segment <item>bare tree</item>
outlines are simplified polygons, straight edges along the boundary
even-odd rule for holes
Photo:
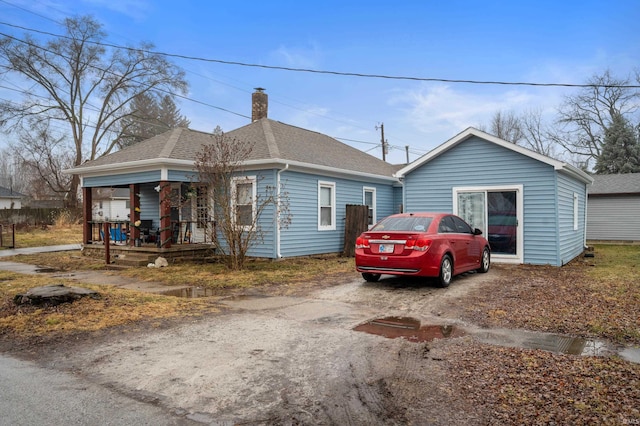
[[[590,87],[584,88],[576,95],[567,96],[558,111],[557,130],[551,135],[555,142],[572,154],[582,157],[587,165],[600,157],[606,129],[611,125],[615,116],[619,114],[630,122],[637,124],[639,119],[635,117],[639,107],[640,92],[623,86],[629,85],[629,79],[614,78],[608,70],[601,75],[596,75],[589,80]]]
[[[491,119],[490,125],[487,130],[485,126],[481,126],[480,129],[489,133],[501,139],[517,144],[524,138],[524,135],[520,118],[512,111],[503,112],[499,110],[495,112]]]
[[[51,128],[49,120],[41,120],[35,117],[31,117],[24,122],[29,123],[28,130],[22,129],[18,132],[19,138],[18,143],[12,145],[19,161],[24,170],[28,171],[30,184],[29,194],[35,199],[56,198],[62,198],[67,193],[72,177],[61,172],[73,166],[73,155],[67,150],[66,137],[55,131]]]
[[[216,226],[212,238],[216,247],[224,256],[227,267],[233,270],[242,269],[250,249],[263,240],[268,227],[272,232],[278,227],[286,228],[291,220],[288,195],[283,189],[272,185],[261,185],[263,178],[259,176],[250,176],[243,166],[249,158],[253,149],[253,144],[246,141],[227,137],[218,126],[213,133],[211,143],[203,147],[196,157],[195,166],[199,176],[198,184],[206,187],[214,209]],[[274,209],[275,217],[269,218],[267,214],[263,215],[270,208]]]
[[[106,36],[101,25],[90,16],[64,20],[65,34],[42,44],[26,34],[23,40],[9,35],[0,40],[0,63],[9,73],[25,78],[31,85],[20,104],[5,100],[0,101],[0,126],[6,131],[22,128],[29,131],[26,119],[47,121],[54,120],[66,126],[72,158],[71,166],[76,166],[110,152],[117,147],[117,123],[132,113],[126,107],[135,95],[153,90],[166,91],[178,90],[184,92],[187,86],[183,71],[173,65],[162,55],[151,53],[152,44],[142,43],[138,48],[124,49],[107,48],[102,42]],[[74,175],[68,184],[66,201],[68,205],[77,205],[79,177]]]
[[[523,136],[520,145],[533,151],[547,156],[553,158],[557,158],[556,144],[550,134],[548,127],[544,123],[542,119],[542,114],[540,110],[531,110],[526,112],[521,116],[520,120]]]
[[[8,148],[0,150],[0,186],[4,187],[17,192],[27,195],[29,185],[28,178],[28,174],[23,166],[21,166],[20,159],[13,151]]]

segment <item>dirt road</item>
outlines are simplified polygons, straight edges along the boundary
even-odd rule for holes
[[[446,358],[447,339],[417,343],[354,331],[354,327],[374,318],[394,316],[415,318],[426,324],[456,324],[456,312],[443,308],[469,291],[498,276],[501,271],[494,269],[487,274],[470,274],[457,278],[447,290],[415,281],[384,279],[377,283],[366,283],[356,275],[347,283],[315,290],[301,297],[279,296],[267,297],[237,296],[221,300],[224,310],[220,315],[169,328],[141,330],[123,337],[109,336],[68,349],[60,348],[48,357],[49,366],[76,372],[129,396],[158,405],[185,419],[206,424],[334,424],[338,425],[449,424],[472,424],[480,422],[481,414],[466,406],[447,379],[442,360]]]

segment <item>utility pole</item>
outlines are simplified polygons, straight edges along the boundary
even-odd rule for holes
[[[406,156],[406,164],[409,164],[410,160],[409,162],[409,145],[407,145],[405,146]]]
[[[386,155],[388,150],[387,146],[387,142],[384,137],[384,125],[382,122],[379,127],[375,126],[376,130],[380,129],[381,131],[381,136],[382,156],[382,160],[386,162]]]

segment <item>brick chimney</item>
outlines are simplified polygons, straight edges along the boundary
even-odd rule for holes
[[[268,95],[263,91],[266,89],[258,87],[252,95],[252,123],[263,118],[267,118],[268,108]]]

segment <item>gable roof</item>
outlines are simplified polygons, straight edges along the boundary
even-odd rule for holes
[[[629,173],[625,174],[592,175],[594,180],[593,184],[589,189],[589,195],[630,194],[640,194],[640,173]]]
[[[247,125],[225,133],[227,137],[254,143],[251,154],[246,163],[250,165],[285,164],[324,171],[343,172],[368,175],[395,181],[393,174],[398,167],[392,165],[326,135],[286,124],[266,118],[262,118]],[[159,165],[192,166],[196,156],[203,146],[211,142],[211,134],[185,128],[177,128],[140,142],[67,171],[69,173],[81,174],[102,171],[118,171],[144,165]]]
[[[477,137],[502,147],[550,165],[556,170],[563,171],[588,184],[593,182],[593,178],[585,172],[571,165],[551,158],[515,144],[491,135],[475,128],[470,127],[398,171],[394,176],[402,177],[446,152],[463,142],[472,137]]]
[[[3,187],[0,186],[0,198],[14,198],[16,199],[25,197],[25,195],[7,188]]]

